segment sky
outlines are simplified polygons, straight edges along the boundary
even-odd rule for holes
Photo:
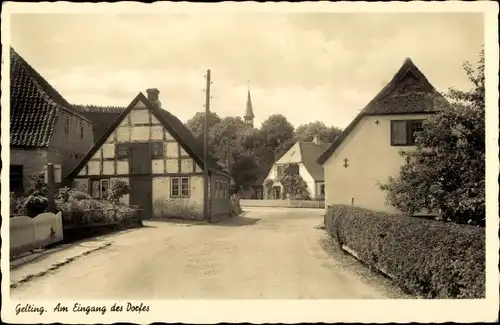
[[[138,93],[149,88],[158,88],[163,108],[185,121],[204,109],[205,95],[204,91],[206,70],[210,68],[213,82],[211,110],[221,116],[242,116],[245,112],[248,87],[251,93],[256,127],[272,114],[282,114],[295,126],[319,120],[330,126],[344,128],[393,76],[408,56],[438,90],[445,91],[452,86],[466,89],[470,86],[462,68],[464,61],[476,62],[484,38],[483,15],[470,13],[222,13],[209,15],[198,12],[193,14],[15,14],[11,16],[11,46],[70,102],[75,104],[127,106]]]

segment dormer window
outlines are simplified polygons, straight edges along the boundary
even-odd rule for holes
[[[411,146],[415,145],[416,133],[422,131],[422,126],[423,120],[391,120],[391,146]]]

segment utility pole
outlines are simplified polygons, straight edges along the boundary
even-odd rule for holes
[[[208,121],[210,109],[210,95],[211,77],[210,73],[212,72],[208,68],[206,76],[206,88],[205,92],[206,94],[205,111],[204,132],[204,204],[203,209],[204,219],[211,223],[211,219],[209,211],[209,189],[208,156],[208,128],[209,124]]]
[[[231,213],[231,192],[230,194],[231,188],[231,141],[231,137],[230,134],[227,138],[227,154],[228,152],[227,159],[227,168],[229,177],[228,178],[227,197],[224,198],[229,202],[228,207],[228,214],[230,217]]]
[[[53,213],[55,213],[56,208],[55,203],[55,183],[54,166],[52,163],[48,163],[47,168],[47,178],[48,192],[47,196],[48,200],[48,206],[47,211]]]
[[[231,136],[228,136],[227,141],[227,153],[228,153],[227,157],[227,161],[229,180],[229,185],[228,183],[229,188],[228,189],[232,188],[231,187]]]

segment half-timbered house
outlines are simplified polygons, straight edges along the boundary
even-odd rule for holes
[[[93,198],[104,199],[116,180],[123,180],[129,184],[131,189],[130,194],[122,198],[123,203],[140,206],[144,217],[177,218],[201,220],[205,218],[213,220],[229,215],[229,195],[228,190],[229,176],[211,156],[203,161],[203,144],[199,142],[179,119],[166,110],[162,109],[158,96],[160,92],[156,89],[147,89],[148,97],[140,92],[126,109],[121,112],[115,120],[71,173],[68,178],[76,188],[89,193]],[[208,168],[208,213],[204,217],[204,168]]]

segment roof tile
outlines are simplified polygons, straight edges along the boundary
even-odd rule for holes
[[[11,47],[10,55],[10,145],[24,147],[47,147],[49,143],[54,130],[57,115],[60,110],[70,111],[74,114],[79,115],[70,109],[70,104],[37,72]]]

